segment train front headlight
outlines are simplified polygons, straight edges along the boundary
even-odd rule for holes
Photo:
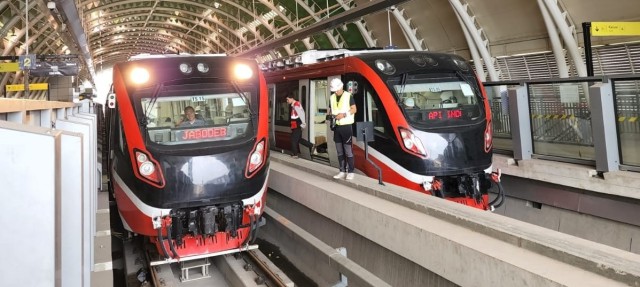
[[[236,64],[234,67],[234,77],[238,80],[246,80],[252,77],[253,75],[253,71],[248,65],[244,64]]]
[[[153,164],[151,162],[147,161],[143,163],[142,163],[139,168],[140,173],[144,176],[148,176],[154,173],[155,172],[155,168]]]
[[[137,84],[142,84],[146,83],[149,79],[150,77],[149,73],[146,69],[137,67],[133,69],[130,76],[132,81]]]
[[[135,153],[135,161],[137,165],[138,172],[141,177],[140,178],[157,187],[161,189],[164,185],[164,178],[159,170],[159,166],[157,162],[150,157],[150,155],[140,150],[134,149]]]
[[[191,65],[187,63],[181,63],[179,66],[180,71],[184,74],[189,74],[191,73],[193,69]]]
[[[419,155],[423,157],[429,157],[429,155],[422,142],[422,141],[409,130],[405,128],[399,128],[400,135],[402,139],[402,141],[404,148],[412,153]]]
[[[209,66],[205,63],[198,63],[197,66],[197,70],[202,73],[207,73],[209,70]]]
[[[493,141],[492,143],[493,135],[493,130],[492,123],[490,120],[487,124],[484,135],[484,149],[487,154],[490,150],[491,152]]]
[[[266,147],[266,140],[263,138],[255,145],[249,156],[245,176],[248,178],[252,177],[255,173],[257,171],[263,166],[265,161],[267,152]]]

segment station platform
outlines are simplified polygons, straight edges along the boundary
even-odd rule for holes
[[[375,180],[358,174],[353,181],[336,180],[332,178],[337,169],[325,165],[272,152],[269,187],[274,190],[269,194],[267,205],[317,237],[322,238],[332,247],[346,246],[350,258],[392,286],[422,286],[415,282],[442,282],[441,286],[549,286],[634,286],[640,284],[640,255],[625,251],[516,220],[490,212],[478,210],[388,184],[382,186]]]

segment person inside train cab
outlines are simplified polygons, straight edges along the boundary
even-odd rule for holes
[[[330,83],[330,90],[332,94],[330,97],[330,113],[336,118],[336,126],[334,132],[334,140],[338,157],[340,172],[333,178],[340,179],[344,178],[351,181],[354,177],[354,158],[352,144],[354,116],[357,111],[355,101],[352,94],[343,89],[344,85],[342,81],[338,78],[334,78]]]
[[[286,95],[286,100],[290,107],[290,124],[292,132],[291,137],[291,147],[292,157],[297,158],[299,157],[299,143],[309,148],[310,154],[314,154],[313,153],[314,144],[303,138],[302,137],[302,131],[306,126],[305,113],[303,108],[300,102],[296,99],[294,95],[290,94]]]
[[[187,119],[183,119],[181,123],[179,123],[178,127],[191,127],[204,126],[205,124],[204,120],[198,118],[197,119],[195,110],[192,106],[188,106],[184,108],[184,113]]]
[[[458,107],[458,102],[456,97],[454,96],[452,91],[445,91],[441,93],[441,102],[442,108],[453,108]]]
[[[403,102],[405,109],[417,109],[414,98],[405,98]]]

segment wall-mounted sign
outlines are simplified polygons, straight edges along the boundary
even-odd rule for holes
[[[41,90],[48,90],[48,83],[31,83],[33,84],[29,84],[29,89],[30,91]],[[24,91],[25,85],[23,84],[17,84],[15,85],[6,85],[5,88],[7,92]]]
[[[3,62],[5,63],[0,63],[0,72],[16,72],[20,70],[20,67],[18,62]]]
[[[591,22],[591,32],[592,36],[635,36],[640,35],[640,22]]]
[[[32,54],[28,54],[30,55],[20,55],[19,58],[19,65],[21,70],[30,70],[35,69],[37,63],[36,62],[36,55]]]
[[[65,76],[77,76],[79,71],[78,63],[74,62],[59,62],[39,61],[37,64],[35,69],[31,70],[30,74],[31,76],[40,77]]]

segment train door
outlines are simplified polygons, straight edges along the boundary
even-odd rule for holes
[[[311,135],[311,129],[313,128],[312,119],[313,119],[310,106],[313,101],[309,95],[310,79],[302,79],[298,81],[298,98],[305,112],[305,122],[308,126],[304,129],[302,129],[302,138],[313,142]],[[301,156],[310,160],[312,156],[307,148],[301,145],[300,144],[299,148]]]
[[[316,146],[316,150],[313,158],[328,162],[329,160],[327,141],[329,140],[327,131],[330,131],[326,123],[326,115],[328,114],[329,104],[329,99],[328,80],[324,79],[315,79],[310,81],[309,98],[310,99],[308,111],[309,119],[309,134],[312,140],[311,140]]]
[[[287,95],[293,95],[298,93],[298,81],[289,81],[275,84],[273,100],[273,109],[274,109],[272,121],[273,121],[272,130],[273,136],[275,143],[272,147],[275,149],[284,153],[290,153],[291,145],[290,146],[291,135],[290,116],[289,105],[286,101]]]

